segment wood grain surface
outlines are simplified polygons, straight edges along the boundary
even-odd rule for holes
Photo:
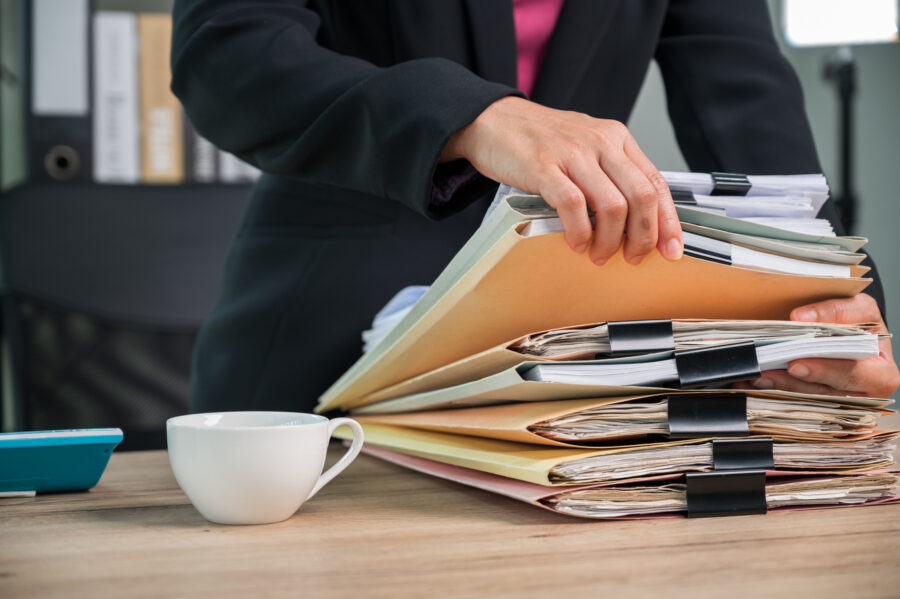
[[[900,597],[900,505],[799,512],[725,518],[610,522],[591,522],[557,515],[488,493],[431,478],[362,456],[287,522],[265,526],[231,527],[207,523],[183,496],[171,473],[165,451],[115,454],[100,484],[90,492],[0,499],[0,597],[426,597],[718,597]],[[341,452],[332,446],[330,462]]]

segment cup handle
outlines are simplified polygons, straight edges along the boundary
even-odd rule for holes
[[[328,438],[330,439],[334,431],[341,426],[348,426],[351,430],[353,434],[353,438],[351,446],[339,461],[321,475],[306,500],[311,498],[323,487],[353,462],[360,452],[363,446],[364,436],[363,430],[360,424],[353,419],[341,417],[341,418],[330,419],[328,427]]]

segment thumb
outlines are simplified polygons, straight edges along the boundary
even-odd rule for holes
[[[824,322],[844,324],[853,324],[869,322],[881,323],[882,319],[877,305],[872,297],[865,294],[859,294],[853,297],[827,300],[799,307],[793,310],[790,316],[791,320],[806,322]]]

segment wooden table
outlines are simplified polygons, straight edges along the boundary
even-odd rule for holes
[[[267,526],[233,527],[210,524],[195,511],[175,483],[164,451],[115,454],[101,482],[92,492],[0,499],[0,597],[259,597],[279,595],[298,597],[429,597],[433,596],[588,597],[650,596],[721,597],[900,597],[900,505],[721,518],[614,522],[593,522],[564,517],[480,491],[422,476],[364,455],[289,521]],[[340,449],[332,447],[332,461]]]

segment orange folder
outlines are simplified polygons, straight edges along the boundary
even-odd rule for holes
[[[852,265],[850,279],[793,275],[747,269],[689,257],[670,263],[654,252],[637,267],[626,263],[621,250],[601,268],[593,264],[586,255],[575,254],[565,243],[562,232],[528,237],[522,234],[535,200],[530,198],[508,198],[498,206],[399,325],[367,353],[320,397],[317,411],[352,408],[367,403],[366,397],[380,390],[532,332],[605,321],[668,318],[788,319],[793,307],[836,297],[850,297],[862,291],[872,280],[861,277],[868,269]]]

